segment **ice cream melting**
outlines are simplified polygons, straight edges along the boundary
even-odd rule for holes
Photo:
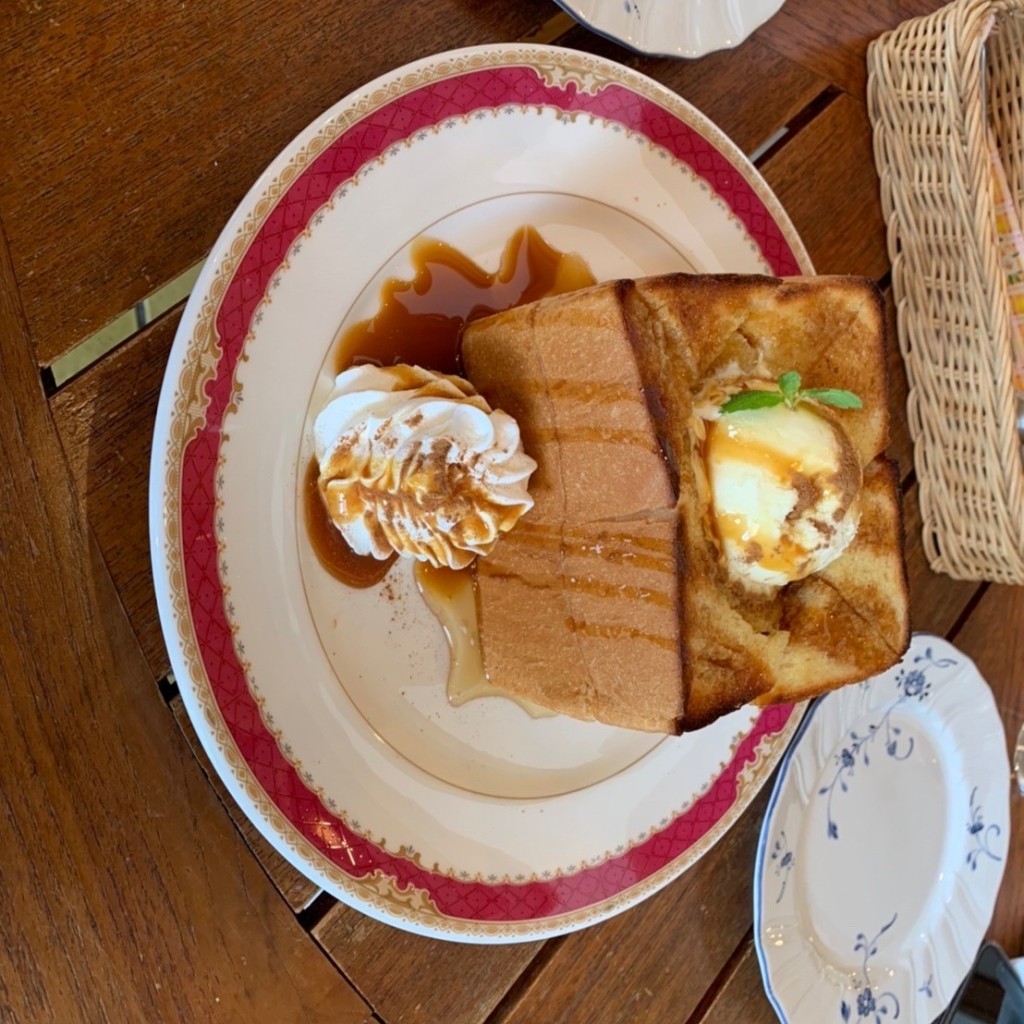
[[[704,462],[710,494],[710,514],[729,576],[751,588],[762,591],[777,588],[822,570],[846,549],[856,534],[860,518],[859,495],[862,482],[861,467],[854,448],[838,420],[814,402],[801,402],[794,407],[784,404],[723,414],[716,405],[706,405],[699,411],[704,422]],[[771,388],[766,382],[752,382],[756,387]]]
[[[341,372],[314,425],[315,454],[320,468],[318,487],[332,520],[354,552],[383,559],[396,552],[440,566],[461,568],[490,551],[501,533],[510,529],[533,504],[526,487],[537,463],[522,451],[518,426],[512,417],[494,409],[464,379],[407,365],[384,367],[364,363]]]

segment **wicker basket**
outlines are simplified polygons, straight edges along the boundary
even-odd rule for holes
[[[932,15],[910,20],[872,42],[868,50],[868,96],[893,275],[899,341],[910,385],[908,411],[923,522],[923,546],[932,568],[956,578],[1024,584],[1024,470],[1013,387],[1010,306],[995,228],[988,131],[991,124],[1018,209],[1024,201],[1024,0],[957,0]]]

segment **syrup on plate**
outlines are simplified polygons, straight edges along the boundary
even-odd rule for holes
[[[517,230],[505,245],[497,270],[493,274],[483,270],[464,254],[445,242],[423,238],[414,242],[410,251],[414,270],[411,280],[391,279],[383,284],[379,310],[373,318],[354,325],[341,337],[335,354],[336,373],[357,362],[372,361],[382,365],[409,363],[444,373],[460,373],[459,344],[462,330],[468,322],[519,305],[596,283],[587,263],[579,255],[562,253],[548,245],[535,229],[528,227]]]

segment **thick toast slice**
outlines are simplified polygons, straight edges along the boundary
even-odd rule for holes
[[[487,676],[498,686],[550,709],[576,717],[661,732],[678,732],[681,711],[676,490],[652,422],[618,298],[614,291],[597,290],[584,305],[537,304],[493,316],[466,331],[462,358],[479,392],[519,421],[524,446],[539,462],[530,490],[536,504],[485,560],[478,560],[475,581],[481,644]]]
[[[518,417],[527,451],[540,463],[537,505],[477,568],[477,598],[486,671],[492,682],[560,712],[631,727],[671,732],[700,727],[741,704],[794,701],[882,671],[896,661],[910,642],[898,487],[891,468],[881,455],[888,441],[885,325],[877,290],[861,278],[826,277],[783,280],[758,276],[680,274],[600,285],[508,311],[467,327],[462,344],[466,373],[488,401]],[[723,374],[774,376],[797,369],[807,387],[841,387],[858,392],[865,406],[840,415],[864,469],[861,526],[854,544],[824,571],[767,597],[751,593],[727,578],[710,529],[694,401],[710,379]],[[663,546],[672,534],[674,570],[641,578],[622,557],[582,565],[567,556],[572,533],[610,525],[651,532]],[[560,604],[547,593],[503,622],[498,612],[524,584],[513,579],[533,541],[531,530],[552,537],[545,588],[562,591]],[[596,600],[590,590],[616,595]]]

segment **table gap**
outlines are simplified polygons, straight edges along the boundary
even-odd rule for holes
[[[951,628],[946,635],[946,639],[955,645],[956,639],[984,597],[991,585],[989,581],[982,581],[967,602]]]
[[[576,27],[577,23],[573,17],[564,11],[560,11],[542,23],[540,27],[530,34],[520,37],[520,42],[532,44],[551,44],[566,35]]]
[[[564,934],[549,938],[509,988],[482,1024],[503,1024],[515,1010],[524,993],[528,992],[533,982],[546,968],[565,939]]]
[[[802,108],[781,128],[761,144],[748,158],[759,169],[768,162],[809,124],[819,116],[843,93],[833,85],[828,85]]]
[[[754,930],[752,924],[738,944],[733,952],[723,965],[717,976],[696,1006],[685,1024],[700,1024],[706,1017],[715,1002],[736,973],[744,957],[754,941]],[[770,780],[770,784],[774,786],[774,780]]]
[[[44,390],[50,398],[107,355],[134,337],[189,296],[205,262],[205,257],[171,280],[158,288],[96,332],[81,341],[50,364],[41,368]]]
[[[306,906],[296,911],[296,916],[303,929],[316,941],[312,933],[315,928],[339,902],[334,896],[322,889]]]
[[[169,672],[157,679],[157,684],[160,694],[167,705],[170,705],[176,698],[180,696],[180,691],[173,672]]]

